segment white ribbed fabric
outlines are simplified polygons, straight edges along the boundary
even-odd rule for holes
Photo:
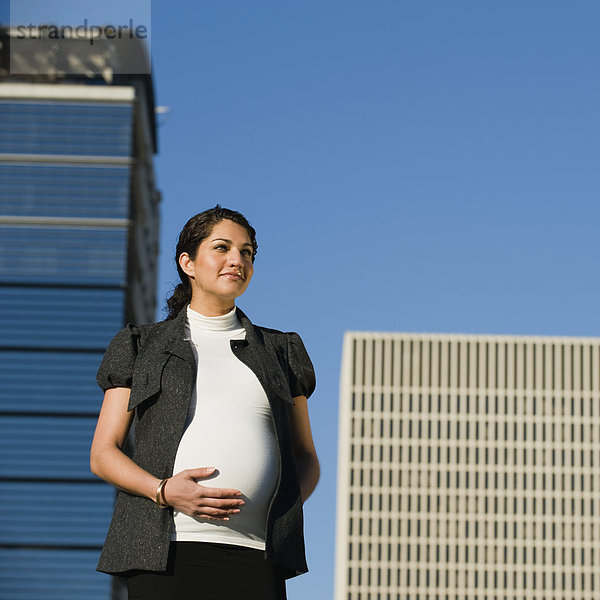
[[[270,406],[264,390],[253,372],[234,355],[229,340],[245,338],[245,331],[237,318],[235,309],[223,316],[207,317],[187,307],[188,331],[197,362],[197,378],[184,433],[176,456],[174,474],[189,468],[209,466],[218,469],[218,476],[198,482],[206,486],[240,489],[245,501],[240,513],[231,515],[229,521],[212,521],[175,512],[174,540],[226,543],[264,549],[266,517],[270,501],[277,483],[279,460]]]

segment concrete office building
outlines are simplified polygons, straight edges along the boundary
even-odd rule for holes
[[[115,499],[112,487],[99,481],[89,471],[89,448],[102,396],[95,383],[95,373],[107,343],[126,321],[145,322],[154,320],[158,237],[158,196],[152,171],[156,137],[152,83],[148,75],[116,75],[113,68],[125,51],[129,60],[146,60],[142,45],[135,39],[126,48],[97,39],[92,47],[86,40],[63,40],[64,59],[82,65],[82,75],[67,74],[48,62],[48,54],[23,52],[17,56],[20,75],[10,74],[8,48],[14,31],[0,28],[0,496],[3,500],[0,521],[0,598],[36,600],[110,599],[112,578],[94,571]]]
[[[597,600],[600,596],[600,339],[570,338],[364,333],[346,333],[341,378],[335,600]]]

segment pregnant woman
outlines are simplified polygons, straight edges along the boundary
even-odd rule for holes
[[[98,570],[126,577],[129,600],[286,599],[285,579],[307,572],[304,550],[302,506],[319,481],[319,467],[308,418],[307,400],[316,386],[312,364],[298,334],[256,326],[234,303],[251,281],[257,247],[255,231],[242,214],[218,206],[190,218],[179,236],[175,259],[181,281],[168,301],[167,320],[147,325],[128,325],[115,336],[105,354],[96,379],[106,393],[91,449],[91,471],[120,489]],[[130,458],[124,451],[125,441],[133,425],[133,453]]]

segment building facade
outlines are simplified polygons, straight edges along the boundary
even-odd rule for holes
[[[94,571],[113,507],[114,489],[93,476],[89,468],[89,449],[102,398],[94,377],[108,340],[128,321],[143,322],[154,321],[158,236],[158,193],[154,183],[153,161],[156,145],[152,85],[149,76],[111,76],[110,61],[118,59],[119,48],[96,44],[92,50],[86,40],[66,40],[67,54],[103,62],[99,75],[89,71],[80,76],[50,72],[37,55],[19,57],[22,73],[13,77],[7,69],[11,30],[0,29],[0,493],[3,503],[0,531],[0,599],[110,599],[112,578]]]
[[[366,333],[347,333],[344,341],[340,401],[335,600],[592,600],[600,597],[600,339]]]

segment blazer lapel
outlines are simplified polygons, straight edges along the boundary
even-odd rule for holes
[[[236,313],[246,332],[246,340],[231,340],[231,347],[236,357],[252,370],[263,387],[271,404],[274,397],[286,399],[289,394],[289,387],[276,356],[268,348],[263,335],[259,328],[255,327],[241,309],[237,308]]]
[[[165,352],[177,356],[185,361],[195,368],[196,362],[189,338],[186,334],[185,328],[187,317],[187,311],[185,306],[174,319],[166,323],[165,327],[169,329],[166,340],[162,346]]]
[[[162,388],[162,375],[164,367],[172,354],[185,362],[180,363],[183,368],[181,381],[192,381],[196,366],[195,358],[189,340],[185,340],[185,310],[182,310],[179,315],[170,321],[164,322],[160,337],[154,341],[148,340],[144,349],[143,362],[139,364],[134,372],[131,395],[129,401],[128,410],[132,410],[147,399],[161,392]]]

